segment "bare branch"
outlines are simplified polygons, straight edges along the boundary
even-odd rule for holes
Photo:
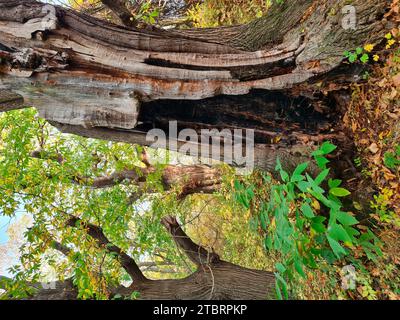
[[[183,250],[190,260],[198,266],[206,265],[216,263],[220,261],[219,257],[216,253],[210,252],[204,248],[194,243],[187,235],[183,230],[175,217],[169,216],[162,219],[162,223],[173,237],[177,245]]]

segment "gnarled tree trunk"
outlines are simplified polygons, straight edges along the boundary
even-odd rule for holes
[[[301,154],[305,144],[317,143],[324,139],[345,140],[330,103],[331,97],[322,96],[319,90],[321,83],[351,81],[356,79],[361,69],[350,67],[342,68],[344,51],[377,40],[392,24],[383,18],[390,1],[382,0],[356,0],[350,4],[356,8],[357,25],[355,29],[346,29],[342,26],[344,1],[338,0],[315,1],[311,0],[286,1],[282,4],[274,4],[266,16],[246,25],[211,29],[165,31],[153,28],[143,30],[115,25],[69,10],[32,1],[0,0],[0,90],[12,91],[24,97],[24,106],[35,106],[42,116],[64,131],[94,137],[143,144],[151,144],[144,138],[151,128],[166,129],[167,122],[174,120],[178,122],[178,128],[205,129],[255,129],[255,164],[262,169],[272,169],[277,156],[289,160],[284,163],[297,163],[302,160]],[[22,106],[12,105],[0,102],[1,111]]]
[[[174,217],[170,216],[163,219],[162,222],[174,239],[177,245],[197,267],[197,271],[183,279],[159,280],[151,280],[146,278],[135,261],[118,247],[112,244],[108,239],[101,228],[84,222],[73,216],[67,224],[71,227],[76,227],[79,222],[86,228],[88,235],[95,239],[98,244],[106,249],[117,257],[121,266],[134,281],[130,287],[121,286],[117,288],[110,288],[110,297],[122,296],[128,298],[135,292],[139,292],[139,299],[146,300],[262,300],[275,298],[275,278],[273,273],[259,270],[253,270],[221,260],[217,254],[210,252],[194,243],[185,233]],[[45,288],[39,284],[29,284],[35,291],[27,299],[36,300],[74,300],[78,298],[78,290],[70,279],[63,282],[58,282],[51,288]],[[52,247],[67,255],[71,254],[72,250],[58,243]],[[0,281],[0,289],[2,284]]]
[[[392,25],[383,15],[391,3],[386,0],[355,0],[350,3],[356,10],[357,24],[355,29],[345,29],[341,23],[345,17],[341,9],[349,2],[340,0],[285,0],[282,5],[274,3],[266,16],[246,25],[211,29],[166,31],[153,28],[140,30],[134,27],[117,26],[70,10],[29,0],[0,0],[0,111],[32,106],[37,108],[41,116],[63,131],[89,137],[146,145],[152,145],[145,136],[151,129],[158,128],[168,131],[168,122],[176,120],[178,129],[254,129],[256,141],[254,159],[255,167],[271,171],[275,166],[277,156],[288,170],[308,159],[309,148],[323,140],[330,139],[343,143],[347,140],[338,120],[337,110],[332,106],[338,94],[323,94],[333,89],[332,83],[340,84],[359,79],[362,68],[343,64],[343,52],[379,40]],[[134,261],[116,247],[111,245],[101,230],[91,225],[87,225],[88,233],[102,245],[118,255],[122,266],[134,280],[132,287],[115,289],[115,294],[129,295],[134,291],[139,291],[142,299],[264,299],[274,297],[274,276],[268,272],[251,270],[222,261],[217,256],[194,244],[186,235],[172,217],[163,220],[178,244],[198,267],[197,271],[186,279],[151,281],[142,274]],[[176,184],[183,176],[194,180],[189,192],[209,187],[200,183],[209,172],[201,172],[196,168],[186,168],[184,172],[169,166],[164,173],[165,184]],[[58,286],[54,292],[39,292],[38,297],[53,297],[76,296],[76,290],[69,281]],[[124,175],[104,178],[98,185],[111,184],[124,179]],[[186,141],[177,139],[169,148],[177,152]],[[122,22],[127,18],[122,10],[118,15]]]

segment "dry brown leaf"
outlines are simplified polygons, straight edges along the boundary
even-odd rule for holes
[[[398,74],[393,77],[392,78],[393,81],[396,86],[400,86],[400,73]]]
[[[368,149],[369,149],[371,153],[375,154],[379,151],[379,147],[378,146],[376,143],[372,143],[369,147]]]

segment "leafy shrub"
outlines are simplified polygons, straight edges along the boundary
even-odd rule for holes
[[[332,264],[351,256],[352,249],[361,249],[368,259],[374,260],[376,256],[381,254],[377,237],[366,227],[362,231],[356,227],[360,223],[351,213],[344,211],[341,199],[350,195],[349,191],[341,186],[343,181],[329,178],[330,170],[327,166],[329,160],[325,157],[337,148],[327,141],[316,151],[312,155],[322,172],[314,179],[307,173],[308,163],[301,164],[290,174],[284,170],[278,159],[276,169],[280,175],[282,182],[273,184],[267,195],[252,185],[247,186],[238,181],[235,182],[235,193],[236,201],[244,207],[255,211],[257,215],[257,220],[261,228],[265,233],[265,246],[266,250],[279,253],[280,261],[276,265],[277,293],[278,297],[288,299],[290,295],[290,291],[300,278],[306,278],[306,271],[319,268],[321,262]],[[271,185],[271,176],[264,175],[265,184]]]

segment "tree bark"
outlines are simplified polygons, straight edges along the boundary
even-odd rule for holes
[[[71,183],[96,189],[107,188],[112,187],[125,182],[140,187],[144,185],[149,175],[160,170],[161,176],[161,183],[166,191],[176,188],[180,191],[179,197],[183,198],[194,193],[212,194],[220,189],[222,181],[222,173],[219,169],[204,165],[168,165],[158,169],[149,162],[147,154],[143,151],[141,155],[141,160],[147,166],[144,168],[139,166],[129,170],[117,171],[109,175],[96,177],[87,177],[75,175],[71,173],[70,181]],[[41,160],[51,160],[63,165],[65,161],[61,154],[54,154],[41,150],[37,150],[31,153],[31,157]],[[139,193],[157,193],[157,190],[140,190]]]
[[[262,169],[272,169],[278,156],[290,159],[289,164],[298,162],[290,157],[306,144],[316,144],[323,139],[344,140],[334,110],[329,105],[329,99],[321,95],[316,84],[356,80],[361,69],[351,67],[343,68],[343,52],[377,40],[393,25],[383,17],[390,2],[383,0],[358,0],[351,2],[357,13],[357,25],[355,30],[345,30],[342,26],[342,2],[338,0],[313,1],[309,0],[286,1],[280,5],[274,4],[266,16],[246,25],[211,29],[168,31],[156,29],[142,30],[114,25],[77,12],[32,1],[0,0],[0,90],[13,91],[23,97],[27,106],[35,106],[41,115],[64,131],[86,136],[147,145],[146,134],[152,128],[164,129],[170,120],[178,121],[178,128],[205,129],[254,129],[256,137],[255,164]],[[10,103],[6,109],[0,106],[3,111],[14,108]]]
[[[0,0],[0,112],[28,106],[36,106],[40,115],[62,131],[89,137],[152,146],[146,135],[152,128],[167,130],[169,121],[177,121],[178,129],[189,128],[198,132],[202,129],[255,129],[255,167],[273,172],[277,157],[289,171],[300,162],[307,162],[310,147],[326,139],[346,141],[331,101],[333,96],[322,94],[320,87],[327,91],[327,82],[340,84],[357,80],[363,69],[343,64],[343,52],[377,41],[394,25],[383,16],[391,1],[383,0],[355,0],[351,2],[357,13],[356,30],[342,28],[342,0],[296,0],[273,5],[266,16],[246,25],[211,29],[168,31],[153,28],[137,30],[123,6],[114,7],[121,2],[104,1],[128,27],[118,26],[63,8],[29,0]],[[264,271],[250,270],[224,261],[191,241],[173,217],[162,220],[178,245],[198,267],[197,271],[185,279],[152,281],[144,277],[136,263],[117,247],[112,245],[99,227],[86,223],[88,234],[121,258],[121,264],[135,281],[130,288],[116,288],[115,293],[127,296],[138,290],[142,299],[265,299],[274,297],[275,280],[273,274]],[[167,166],[163,173],[163,182],[168,187],[184,182],[184,193],[204,191],[219,185],[219,173],[207,167],[181,167]],[[77,292],[71,281],[58,284],[54,291],[40,290],[34,298],[44,299],[77,298]],[[136,182],[139,177],[131,172],[123,172],[95,181],[98,187],[110,186],[128,177]],[[187,142],[173,137],[175,143],[167,146],[174,151]]]
[[[196,244],[188,237],[174,217],[166,217],[161,221],[174,239],[177,245],[197,267],[197,271],[183,279],[153,280],[146,278],[135,261],[118,247],[110,242],[100,227],[85,222],[76,217],[71,217],[67,224],[71,227],[77,227],[78,223],[85,228],[88,235],[95,239],[98,245],[115,254],[118,258],[121,267],[125,269],[134,282],[130,287],[121,286],[111,290],[111,297],[121,296],[129,298],[134,291],[140,294],[139,299],[146,300],[258,300],[275,299],[275,278],[273,273],[260,270],[253,270],[221,260],[215,252],[209,252],[204,248]],[[78,298],[78,290],[69,279],[63,282],[58,281],[54,289],[43,288],[40,284],[31,285],[37,291],[27,299],[33,300],[58,300],[62,299],[73,300]],[[58,242],[53,248],[61,248],[62,254],[69,254],[69,250]],[[9,281],[9,278],[2,281]]]

